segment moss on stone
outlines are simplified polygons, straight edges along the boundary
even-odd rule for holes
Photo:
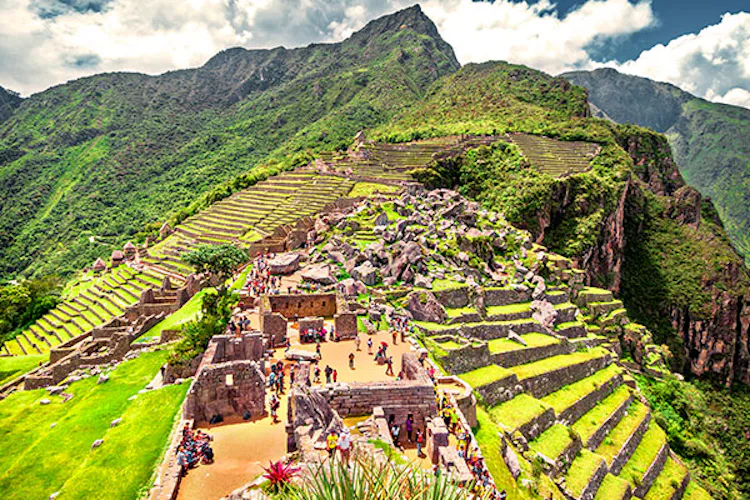
[[[505,368],[493,364],[473,370],[458,376],[472,387],[475,388],[483,386],[514,375],[511,371]]]
[[[539,400],[527,394],[522,393],[507,401],[491,408],[489,411],[493,421],[502,425],[511,431],[516,430],[540,415],[550,408],[550,407]]]
[[[525,346],[513,340],[505,338],[489,340],[488,347],[491,354],[495,354],[538,347],[560,344],[560,340],[548,335],[537,333],[528,333],[519,337],[528,344]]]
[[[583,449],[572,463],[565,477],[568,491],[576,497],[579,497],[590,481],[595,472],[604,460],[602,457],[587,450]]]
[[[570,429],[564,425],[560,424],[555,424],[544,432],[529,444],[533,450],[553,460],[557,459],[573,440],[571,436]]]
[[[569,407],[585,395],[597,389],[610,380],[623,372],[622,368],[614,364],[612,364],[588,377],[562,388],[557,391],[542,398],[542,401],[552,406],[558,414]]]

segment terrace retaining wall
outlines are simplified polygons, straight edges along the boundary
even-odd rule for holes
[[[537,347],[520,349],[512,351],[498,353],[491,355],[491,362],[504,367],[509,367],[528,363],[553,356],[572,353],[576,349],[571,344],[566,342]]]
[[[622,384],[622,375],[618,374],[594,390],[588,393],[558,415],[559,420],[569,423],[575,422],[596,405],[600,401],[613,392],[618,386]]]
[[[601,425],[590,438],[587,444],[588,449],[595,450],[602,442],[608,434],[619,422],[627,411],[634,398],[633,398],[632,393]]]
[[[610,468],[611,473],[618,476],[624,466],[630,458],[640,443],[649,426],[651,418],[651,414],[649,411],[635,430],[627,439],[618,453],[613,459]]]
[[[655,459],[648,469],[645,473],[640,483],[636,488],[633,495],[642,498],[646,494],[651,487],[663,468],[664,465],[669,457],[669,445],[665,442],[657,454]]]
[[[524,388],[522,389],[538,399],[551,393],[566,385],[587,377],[611,363],[611,357],[607,356],[602,356],[604,357],[591,359],[575,365],[570,365],[535,376],[520,380],[519,384]]]

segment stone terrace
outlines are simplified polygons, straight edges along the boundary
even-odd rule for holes
[[[561,177],[572,174],[583,172],[589,169],[591,161],[600,151],[600,146],[593,143],[573,141],[561,141],[541,136],[518,133],[510,136],[511,141],[521,149],[523,155],[531,165],[553,177]]]
[[[536,298],[552,303],[556,314],[551,328],[543,326],[533,312],[530,289],[522,286],[475,288],[456,283],[453,288],[433,293],[445,307],[448,318],[444,324],[417,322],[425,343],[440,364],[473,387],[487,405],[490,417],[504,431],[505,437],[529,462],[540,456],[547,471],[568,497],[578,499],[681,498],[690,482],[688,470],[669,449],[664,432],[652,421],[650,409],[636,388],[635,382],[618,360],[620,344],[614,340],[623,332],[642,331],[643,327],[630,323],[620,301],[614,299],[610,291],[580,286],[580,277],[566,259],[549,258],[550,282],[559,281]],[[703,491],[695,484],[690,491]],[[651,354],[655,351],[647,346],[643,349]]]
[[[283,250],[287,233],[279,229],[285,226],[293,226],[301,219],[314,215],[347,194],[355,183],[335,176],[323,176],[302,172],[293,172],[278,175],[232,195],[178,225],[173,233],[141,254],[140,261],[151,267],[184,276],[190,272],[190,268],[180,260],[180,255],[205,244],[215,244],[234,243],[252,249],[268,248],[275,251]],[[306,231],[298,237],[306,237]]]
[[[64,301],[15,338],[4,345],[2,355],[21,355],[46,353],[56,346],[82,336],[115,317],[120,315],[129,307],[137,303],[142,293],[149,288],[160,286],[165,276],[153,270],[138,270],[126,265],[120,265],[98,275],[92,275],[71,287],[64,297]]]

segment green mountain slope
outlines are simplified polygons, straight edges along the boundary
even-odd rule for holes
[[[10,117],[16,108],[20,105],[23,100],[16,94],[1,87],[0,88],[0,123],[1,123]]]
[[[432,81],[459,68],[451,47],[440,38],[433,23],[416,6],[372,22],[343,43],[313,45],[298,49],[249,50],[231,49],[217,55],[200,68],[173,72],[154,77],[138,74],[103,74],[58,86],[24,100],[9,120],[0,125],[0,276],[37,275],[52,272],[66,273],[90,263],[139,233],[146,224],[158,225],[167,215],[189,205],[198,195],[273,156],[280,157],[307,149],[332,149],[347,143],[360,128],[382,123],[419,97]]]
[[[743,255],[750,256],[750,181],[750,143],[746,140],[750,135],[750,109],[709,102],[696,97],[672,85],[621,74],[612,69],[601,69],[596,71],[567,73],[563,76],[573,83],[587,88],[593,105],[618,123],[631,123],[651,128],[667,135],[682,175],[689,184],[694,186],[704,195],[712,198],[732,241]]]

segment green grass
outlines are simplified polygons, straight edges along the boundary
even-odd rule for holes
[[[650,466],[656,457],[659,451],[666,441],[665,433],[659,426],[652,422],[643,437],[640,443],[629,460],[620,472],[619,476],[627,480],[634,486],[639,483]]]
[[[464,381],[474,388],[480,387],[508,377],[512,375],[512,371],[493,364],[459,375]]]
[[[670,498],[676,490],[675,485],[679,487],[687,473],[686,468],[670,456],[664,465],[663,469],[646,494],[643,500],[658,500]]]
[[[432,284],[432,291],[438,291],[453,290],[463,288],[467,286],[466,284],[457,282],[449,279],[435,279]]]
[[[128,499],[140,498],[147,491],[153,471],[163,457],[168,445],[168,438],[173,424],[190,384],[186,383],[178,386],[169,386],[140,395],[122,415],[122,424],[106,432],[105,442],[99,449],[89,455],[65,484],[61,494],[63,498],[93,498],[102,492],[102,485],[106,485],[106,493],[109,498]]]
[[[476,439],[479,445],[486,464],[495,482],[498,489],[505,489],[509,500],[527,498],[516,482],[513,478],[508,469],[501,452],[502,446],[501,430],[492,420],[487,412],[482,407],[477,407],[477,418],[478,426],[473,430]]]
[[[573,430],[577,432],[581,437],[583,443],[586,445],[591,437],[607,418],[629,398],[631,393],[628,386],[621,385],[611,394],[601,401],[572,425]]]
[[[648,414],[648,407],[636,400],[635,400],[628,409],[628,413],[622,419],[610,432],[595,452],[605,457],[609,465],[614,458],[620,451],[623,445],[626,441],[635,431],[639,425]]]
[[[527,345],[525,346],[513,340],[505,338],[489,340],[488,344],[489,350],[493,354],[531,348],[559,344],[561,341],[551,336],[539,333],[528,333],[519,337],[524,340]]]
[[[513,367],[509,369],[518,376],[519,380],[521,380],[552,371],[561,368],[581,363],[593,359],[607,355],[607,351],[600,348],[596,348],[585,351],[569,354],[554,356],[530,363]]]
[[[629,486],[628,482],[611,474],[607,474],[602,482],[595,498],[595,500],[616,500],[624,498]],[[661,497],[665,499],[669,497]]]
[[[692,479],[687,488],[684,495],[682,500],[711,500],[710,494],[693,480]]]
[[[207,289],[198,292],[186,303],[178,310],[151,328],[137,339],[136,343],[149,341],[156,337],[160,337],[163,330],[168,329],[177,329],[186,323],[194,320],[198,318],[201,310],[202,298]]]
[[[586,486],[596,470],[603,461],[602,457],[591,452],[589,450],[583,449],[572,463],[566,475],[566,483],[569,491],[576,497],[580,496]]]
[[[540,415],[550,407],[547,405],[527,394],[519,394],[510,400],[490,408],[489,412],[493,420],[498,423],[513,431]]]
[[[538,452],[547,457],[554,460],[568,447],[573,440],[570,434],[569,428],[561,424],[555,424],[540,435],[533,441],[529,445],[534,451]]]
[[[586,378],[564,387],[542,398],[542,401],[552,406],[557,414],[559,414],[587,394],[598,388],[619,373],[622,373],[623,369],[614,364],[612,364],[607,367]]]
[[[465,307],[461,308],[445,308],[446,312],[449,318],[456,318],[466,314],[472,314],[477,313],[476,308],[472,307]]]
[[[435,343],[439,344],[437,345],[443,349],[451,350],[456,349],[458,349],[465,346],[463,345],[451,340],[448,341],[442,342],[437,342]]]
[[[48,354],[34,354],[28,355],[4,357],[0,357],[0,385],[4,384],[38,366],[40,362],[48,361]]]
[[[510,314],[531,311],[531,302],[522,302],[499,306],[490,306],[486,308],[486,312],[487,316],[490,316],[502,314]]]
[[[347,196],[353,198],[362,196],[369,197],[377,193],[386,194],[392,194],[398,191],[399,187],[395,186],[368,182],[357,182]]]
[[[108,383],[98,384],[96,376],[71,384],[67,391],[75,396],[65,404],[59,396],[48,396],[44,389],[14,393],[0,403],[0,438],[3,442],[5,451],[0,458],[0,489],[7,500],[15,499],[46,498],[53,493],[62,489],[73,476],[85,472],[92,453],[89,448],[96,439],[107,439],[112,419],[126,416],[135,403],[127,400],[151,380],[165,360],[168,353],[163,351],[142,354],[138,359],[122,363],[111,375]],[[129,464],[120,462],[120,453],[128,438],[134,447],[148,453],[153,445],[141,440],[141,436],[151,437],[149,427],[159,418],[153,408],[161,408],[162,404],[154,404],[146,414],[138,414],[142,420],[133,423],[126,439],[116,440],[111,447],[107,441],[96,453],[103,455],[94,459],[106,459],[110,467],[125,468]],[[147,468],[140,475],[148,477],[158,457],[151,455]],[[99,488],[117,488],[114,484],[99,483]],[[45,406],[38,403],[43,398],[49,398],[51,403]],[[143,461],[135,461],[133,467],[146,467]],[[108,498],[124,498],[117,495],[104,495]],[[169,419],[175,415],[173,410]]]

